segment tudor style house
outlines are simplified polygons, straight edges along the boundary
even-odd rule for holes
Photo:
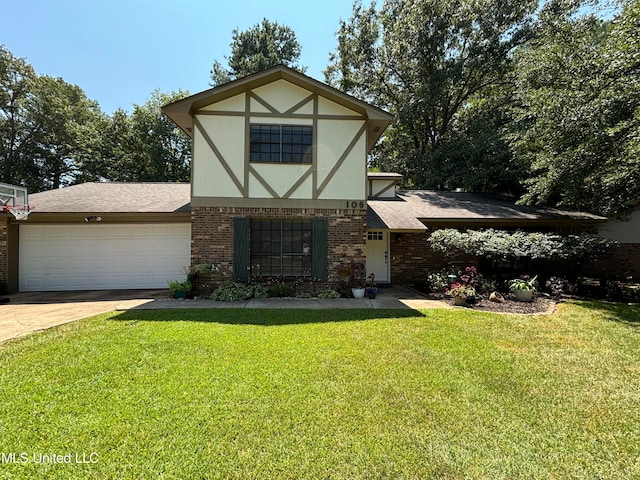
[[[244,282],[252,277],[306,277],[333,283],[340,265],[351,264],[364,267],[357,273],[362,279],[373,272],[378,283],[418,283],[424,281],[427,270],[442,267],[447,262],[431,249],[427,241],[432,230],[445,226],[529,228],[560,230],[580,228],[587,223],[598,223],[607,220],[590,214],[518,206],[506,200],[457,192],[395,191],[402,177],[394,173],[367,173],[367,155],[392,120],[390,114],[284,66],[277,66],[164,106],[163,111],[193,139],[191,195],[191,264],[213,263],[220,267],[215,280],[233,279]]]
[[[219,275],[227,274],[240,281],[256,276],[307,277],[322,281],[333,280],[338,267],[346,262],[366,263],[367,155],[392,119],[390,114],[284,66],[277,66],[164,106],[163,111],[193,139],[191,197],[191,264],[212,263],[219,267]]]
[[[192,140],[192,176],[190,184],[93,182],[28,195],[30,204],[35,207],[26,220],[19,221],[10,214],[0,212],[0,291],[165,288],[169,279],[183,279],[187,267],[203,263],[216,264],[213,284],[232,279],[245,281],[253,277],[294,277],[330,283],[336,282],[338,268],[346,264],[362,265],[360,279],[373,272],[378,283],[415,284],[424,282],[428,273],[446,266],[449,260],[434,252],[427,239],[437,228],[500,228],[563,232],[576,232],[603,224],[607,219],[592,214],[522,206],[501,198],[462,192],[402,191],[396,188],[402,177],[395,173],[367,173],[367,155],[393,119],[390,114],[286,67],[277,66],[164,106],[163,110]],[[630,221],[611,228],[625,247],[605,265],[607,274],[639,276],[637,222]]]

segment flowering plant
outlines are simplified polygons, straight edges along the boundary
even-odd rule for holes
[[[475,287],[477,279],[478,273],[476,268],[472,266],[465,267],[465,272],[460,277],[460,282],[471,287]]]
[[[374,274],[373,272],[368,275],[367,280],[366,282],[368,287],[372,288],[375,286],[374,282],[375,276],[375,272]]]
[[[353,278],[354,276],[354,269],[352,265],[350,264],[349,264],[341,266],[342,267],[338,268],[337,273],[340,278],[345,279]]]
[[[460,282],[456,282],[447,289],[445,293],[453,297],[470,298],[475,297],[476,293],[474,288],[468,285],[466,285]]]

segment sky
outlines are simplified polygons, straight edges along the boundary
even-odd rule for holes
[[[90,99],[97,101],[104,112],[110,114],[119,108],[131,111],[133,104],[144,104],[155,89],[165,92],[185,90],[193,94],[209,88],[211,66],[216,59],[227,66],[233,29],[246,30],[266,19],[292,28],[302,48],[299,64],[307,67],[307,75],[323,82],[329,54],[337,48],[336,32],[341,19],[348,20],[352,12],[352,0],[324,0],[317,2],[285,0],[173,0],[3,0],[1,10],[0,42],[16,57],[25,58],[38,74],[59,77],[82,88]]]

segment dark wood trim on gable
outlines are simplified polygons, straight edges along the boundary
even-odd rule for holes
[[[258,181],[272,196],[274,198],[280,198],[280,197],[275,190],[271,188],[271,187],[265,179],[256,171],[252,165],[249,165],[249,168],[247,169]]]
[[[375,194],[370,196],[372,198],[378,198],[384,193],[388,191],[394,187],[395,184],[394,181]],[[373,183],[370,179],[369,181],[370,187],[370,192],[372,192],[373,188]]]
[[[317,115],[313,114],[292,113],[288,112],[274,114],[269,112],[252,112],[248,115],[255,118],[265,117],[266,118],[272,118],[276,114],[278,118],[295,119],[304,119],[333,120],[366,120],[364,117],[356,115],[349,116],[318,114]],[[196,115],[209,116],[242,116],[246,115],[245,113],[232,111],[198,111]]]
[[[249,178],[250,156],[250,121],[251,99],[248,93],[245,97],[244,128],[245,128],[244,143],[244,191],[243,196],[246,198],[249,194]]]
[[[220,163],[233,182],[236,187],[243,197],[247,197],[246,189],[240,182],[218,149],[215,144],[207,133],[202,124],[195,116],[194,119],[194,124],[196,128],[200,133],[203,137],[212,151],[218,158]]]
[[[255,100],[263,106],[268,109],[270,113],[266,115],[273,116],[271,115],[276,114],[280,115],[281,113],[267,102],[252,91],[250,91],[247,96]],[[265,113],[263,112],[259,112],[263,114]]]
[[[315,172],[313,168],[314,167],[311,167],[292,185],[282,197],[283,198],[289,198],[304,182],[309,176],[314,174]]]
[[[201,116],[223,116],[227,117],[228,116],[245,116],[246,114],[245,112],[229,111],[211,111],[201,110],[196,112],[196,115]]]
[[[363,124],[331,170],[318,188],[317,195],[321,194],[324,189],[331,180],[342,165],[348,156],[362,136],[366,132],[367,126],[365,121]]]
[[[310,102],[316,100],[317,97],[316,94],[311,94],[302,100],[283,113],[285,115],[295,114],[295,112]]]
[[[317,149],[319,131],[318,126],[319,98],[318,94],[314,92],[313,105],[313,118],[312,133],[314,141],[312,156],[312,170],[313,174],[312,179],[312,199],[318,199],[318,147]]]

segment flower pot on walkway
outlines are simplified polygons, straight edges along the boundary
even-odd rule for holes
[[[365,293],[365,289],[363,288],[352,288],[352,294],[354,298],[359,299],[364,298]]]

